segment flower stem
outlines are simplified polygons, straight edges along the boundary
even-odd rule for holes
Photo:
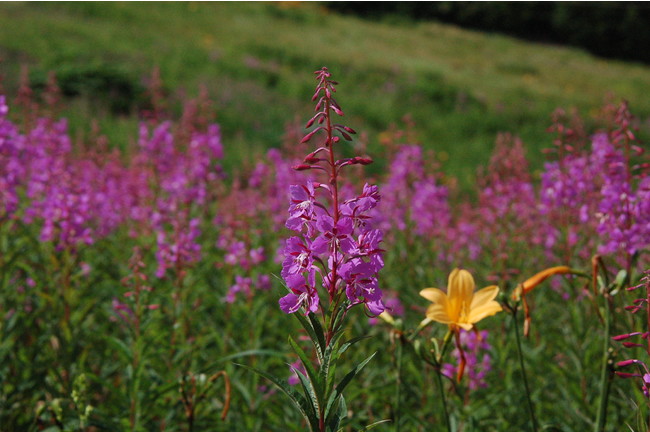
[[[607,413],[608,398],[611,385],[612,375],[611,362],[610,339],[611,320],[610,301],[609,294],[605,291],[604,296],[605,301],[604,320],[605,328],[602,365],[600,381],[600,398],[597,415],[595,432],[603,432],[605,429]]]
[[[398,342],[396,346],[396,367],[397,373],[395,391],[395,397],[394,414],[393,414],[395,425],[395,432],[400,432],[400,415],[402,372],[403,345],[407,342],[403,339],[403,335],[400,333],[398,336]]]
[[[517,310],[513,309],[512,315],[514,324],[514,331],[518,350],[518,354],[522,376],[523,381],[526,394],[527,404],[529,412],[533,432],[537,432],[537,422],[531,397],[531,394],[524,363],[522,346],[521,342],[521,338],[519,332],[519,327],[517,319]]]
[[[452,432],[451,424],[450,422],[448,409],[446,399],[446,395],[444,389],[442,378],[442,372],[439,364],[435,371],[436,378],[440,395],[440,399],[444,415],[445,422],[446,426],[448,432]]]

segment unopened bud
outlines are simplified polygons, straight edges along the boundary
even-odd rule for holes
[[[357,163],[363,165],[368,165],[374,162],[373,161],[373,160],[369,158],[359,157],[355,157],[354,159],[354,163]]]
[[[313,168],[309,165],[305,164],[300,164],[292,166],[292,170],[293,169],[297,171],[307,170]]]
[[[309,164],[313,164],[318,163],[321,159],[319,158],[307,156],[304,160],[305,163]]]
[[[639,363],[639,361],[635,359],[630,359],[622,361],[621,361],[616,364],[617,367],[623,367]]]

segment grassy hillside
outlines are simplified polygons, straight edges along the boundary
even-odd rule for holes
[[[141,100],[142,83],[157,65],[168,91],[195,94],[203,83],[214,98],[229,152],[235,160],[249,156],[251,149],[266,148],[279,144],[286,122],[307,120],[313,84],[312,71],[326,64],[341,83],[339,101],[349,117],[347,124],[368,133],[371,147],[375,145],[378,133],[408,114],[413,118],[420,141],[448,158],[445,166],[464,180],[471,180],[477,165],[486,162],[498,131],[510,131],[523,137],[534,160],[551,139],[544,131],[555,107],[576,107],[587,116],[597,110],[608,93],[629,100],[633,112],[645,121],[650,115],[650,69],[646,66],[601,60],[578,50],[527,43],[505,37],[468,31],[434,23],[410,23],[380,24],[332,14],[318,4],[244,3],[1,3],[0,8],[0,70],[5,76],[3,85],[7,94],[15,94],[21,64],[29,65],[33,81],[44,83],[47,71],[54,70],[69,86],[91,83],[77,91],[87,98],[75,98],[69,115],[76,130],[88,130],[88,116],[101,116],[100,126],[116,145],[124,145],[136,135],[136,118],[123,113],[134,113]],[[104,99],[112,92],[97,90],[96,77],[131,87],[117,107]]]

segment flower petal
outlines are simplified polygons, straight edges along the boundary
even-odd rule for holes
[[[498,295],[499,291],[499,286],[493,285],[480,290],[475,293],[470,306],[470,309],[473,310],[493,300]]]
[[[461,269],[455,269],[450,273],[447,291],[448,299],[448,305],[447,310],[450,317],[455,323],[463,319],[461,318],[470,314],[468,308],[470,306],[474,293],[475,284],[472,276],[468,271]]]
[[[437,288],[427,288],[422,290],[421,290],[419,294],[426,299],[433,303],[440,304],[447,304],[447,294],[441,290]]]
[[[433,304],[428,307],[426,312],[426,316],[430,319],[444,324],[450,324],[453,322],[450,318],[445,307],[440,304]]]
[[[461,269],[454,269],[451,273],[449,277],[447,290],[449,299],[454,302],[457,299],[461,301],[466,301],[469,303],[473,295],[475,284],[473,277],[467,270]]]
[[[491,316],[501,311],[502,311],[502,306],[498,302],[494,301],[490,301],[476,308],[471,310],[467,320],[468,323],[475,323],[489,316]]]

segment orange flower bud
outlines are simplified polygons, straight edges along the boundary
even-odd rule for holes
[[[574,272],[570,267],[566,266],[556,266],[545,270],[538,273],[532,277],[526,280],[522,285],[522,292],[524,295],[533,289],[548,278],[554,275],[561,274],[569,274]]]

